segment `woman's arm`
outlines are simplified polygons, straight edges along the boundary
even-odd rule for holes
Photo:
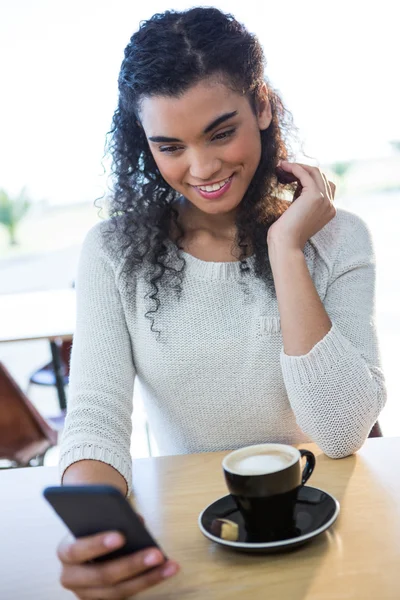
[[[340,215],[341,225],[344,229],[324,302],[320,300],[303,257],[297,253],[275,247],[271,253],[271,262],[275,280],[284,346],[281,355],[281,365],[289,400],[300,428],[330,457],[339,458],[353,453],[360,448],[378,417],[386,401],[386,391],[380,360],[375,324],[375,261],[370,233],[359,217]]]
[[[268,247],[270,260],[278,302],[284,350],[287,355],[301,356],[308,353],[331,329],[332,323],[317,292],[309,272],[303,252],[299,249],[292,249],[280,244],[276,240],[271,240]]]
[[[81,460],[70,465],[66,470],[62,479],[62,483],[68,485],[91,484],[102,484],[111,485],[117,488],[126,496],[128,491],[127,484],[123,476],[118,471],[108,464],[94,460]]]
[[[103,221],[90,230],[83,245],[80,257],[76,288],[77,298],[77,320],[72,349],[69,390],[66,421],[61,441],[60,464],[61,477],[68,468],[68,477],[85,477],[104,476],[113,478],[119,474],[125,480],[128,493],[132,485],[130,446],[132,426],[131,420],[135,371],[131,341],[119,288],[118,271],[121,261],[115,258],[104,243],[103,228],[111,225]],[[97,463],[104,463],[104,468],[99,467]],[[94,467],[88,465],[91,460]]]

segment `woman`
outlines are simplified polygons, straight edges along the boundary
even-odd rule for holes
[[[228,449],[268,441],[291,443],[314,441],[332,458],[345,457],[361,447],[386,401],[373,318],[374,286],[374,260],[369,231],[358,216],[333,208],[333,189],[320,169],[287,161],[290,121],[280,99],[264,79],[264,56],[258,40],[233,18],[209,7],[159,14],[142,24],[127,46],[119,78],[119,103],[113,119],[112,144],[115,183],[109,220],[92,228],[83,245],[77,284],[78,318],[72,354],[69,408],[62,442],[60,465],[64,483],[106,482],[129,494],[131,487],[130,435],[134,376],[139,380],[149,419],[162,453],[169,454]],[[163,564],[156,550],[100,565],[83,565],[84,561],[109,551],[100,535],[60,547],[64,584],[81,598],[121,598],[137,592],[178,571],[176,563]],[[284,200],[284,190],[296,191],[293,204]],[[147,574],[152,556],[158,568]]]

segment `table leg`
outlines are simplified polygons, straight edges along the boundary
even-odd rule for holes
[[[55,376],[57,392],[60,406],[61,410],[64,411],[66,410],[66,399],[64,383],[64,376],[62,371],[62,367],[60,351],[58,346],[55,341],[50,341],[51,352]]]

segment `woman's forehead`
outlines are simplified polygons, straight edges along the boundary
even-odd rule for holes
[[[248,102],[247,98],[237,93],[223,83],[201,83],[194,86],[178,97],[158,96],[147,97],[142,99],[140,107],[140,116],[143,126],[148,137],[159,136],[179,137],[179,131],[184,132],[186,136],[191,133],[195,135],[204,132],[205,128],[221,115],[232,113],[241,113]]]

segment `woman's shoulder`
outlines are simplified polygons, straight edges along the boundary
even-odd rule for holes
[[[96,254],[99,253],[112,258],[122,254],[122,234],[120,225],[115,219],[105,219],[99,221],[88,230],[84,239],[82,247],[82,253]]]
[[[97,248],[101,248],[103,244],[103,236],[106,229],[106,225],[108,221],[99,221],[93,225],[87,232],[84,238],[83,244],[83,248],[90,248],[94,246]]]
[[[115,276],[119,276],[123,269],[124,263],[124,247],[120,225],[113,220],[107,219],[98,222],[89,229],[83,241],[80,256],[80,264],[82,269],[86,269],[91,272],[97,269],[104,270],[104,268],[113,272]]]
[[[335,217],[321,230],[310,239],[310,242],[324,261],[331,268],[339,263],[352,261],[359,262],[368,262],[374,259],[374,254],[371,230],[364,220],[359,215],[338,207]]]

